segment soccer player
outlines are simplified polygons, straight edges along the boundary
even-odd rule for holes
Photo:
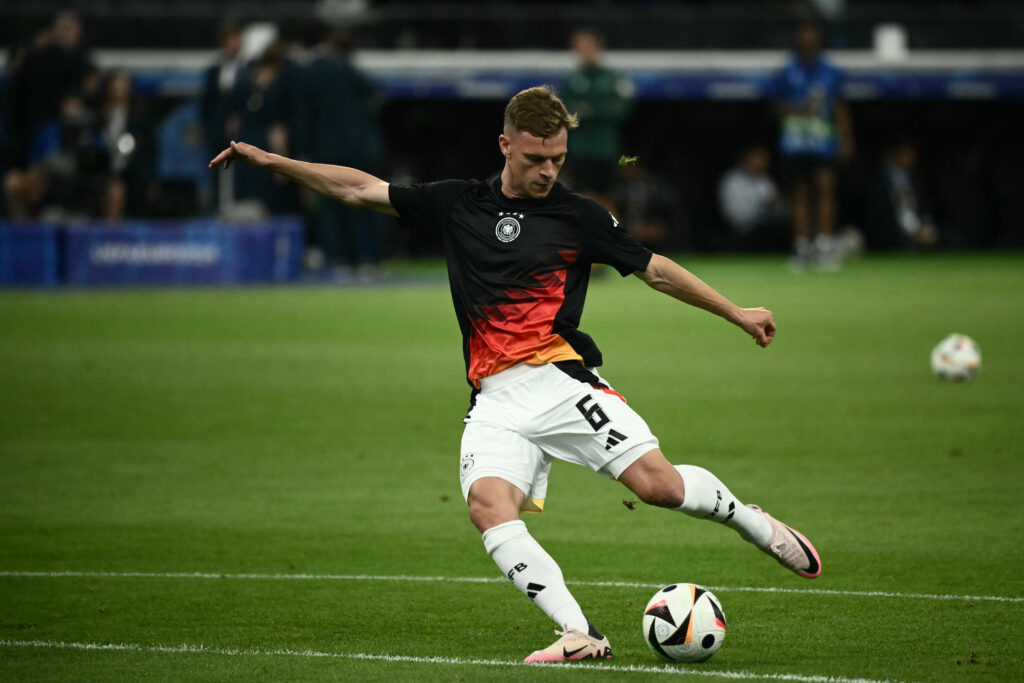
[[[519,512],[542,510],[552,459],[579,464],[621,482],[646,503],[726,525],[800,576],[814,579],[821,571],[819,556],[807,538],[753,506],[744,506],[714,474],[694,465],[669,465],[648,425],[596,371],[603,359],[593,339],[578,329],[592,263],[609,264],[623,275],[634,274],[654,289],[732,321],[763,348],[772,342],[777,328],[770,310],[738,307],[676,263],[641,246],[596,202],[568,190],[556,181],[566,157],[568,134],[578,123],[551,89],[536,86],[518,93],[508,103],[498,144],[506,162],[500,174],[486,181],[452,180],[409,186],[391,184],[354,168],[299,162],[236,141],[212,160],[211,167],[240,160],[287,176],[346,205],[377,210],[440,232],[444,239],[450,286],[461,332],[468,379],[474,388],[461,447],[461,484],[472,521],[482,534],[485,548],[504,574],[561,628],[557,642],[526,657],[526,662],[551,662],[611,657],[608,640],[591,624],[565,584],[560,567],[528,532]]]

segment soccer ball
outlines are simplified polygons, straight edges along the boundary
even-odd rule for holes
[[[977,344],[969,336],[962,334],[950,334],[935,346],[931,354],[931,366],[934,373],[941,378],[952,381],[961,381],[969,379],[975,375],[981,365],[981,353]]]
[[[667,586],[654,595],[645,607],[642,624],[645,640],[654,652],[670,662],[701,662],[707,660],[721,647],[726,631],[726,621],[720,602],[715,595],[703,587],[689,583],[680,583]]]

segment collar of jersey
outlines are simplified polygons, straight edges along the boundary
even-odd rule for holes
[[[525,209],[528,208],[542,206],[551,201],[554,194],[561,186],[560,182],[556,181],[555,185],[546,197],[542,199],[526,198],[514,198],[505,196],[501,188],[501,176],[498,174],[491,177],[488,181],[492,191],[499,202],[510,207]]]

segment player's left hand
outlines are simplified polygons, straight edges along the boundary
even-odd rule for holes
[[[749,334],[760,347],[767,347],[774,339],[776,332],[776,324],[772,312],[762,307],[741,309],[743,316],[740,326]]]

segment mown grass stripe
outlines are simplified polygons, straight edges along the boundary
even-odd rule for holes
[[[455,583],[499,583],[505,580],[500,577],[455,577],[404,575],[338,574],[315,574],[293,573],[288,574],[244,573],[237,574],[206,572],[119,572],[97,571],[10,571],[0,571],[0,577],[27,578],[140,578],[177,579],[275,580],[348,581],[422,582]],[[916,593],[830,589],[744,586],[705,586],[711,590],[719,592],[745,592],[854,597],[872,597],[935,600],[988,601],[1015,603],[1024,603],[1024,597],[984,595]],[[603,581],[566,581],[571,586],[659,589],[666,584],[643,582]]]
[[[364,653],[327,652],[311,650],[242,648],[219,648],[188,644],[170,646],[162,645],[143,645],[132,643],[99,643],[29,640],[0,640],[0,647],[12,647],[99,651],[182,654],[202,654],[227,656],[329,658],[402,663],[432,664],[455,666],[486,666],[527,668],[540,667],[564,669],[583,673],[599,671],[605,672],[662,674],[736,680],[772,680],[802,683],[899,683],[895,681],[835,676],[778,673],[774,674],[724,670],[698,670],[668,665],[657,666],[596,663],[585,665],[569,663],[529,664],[519,661],[433,657]]]

